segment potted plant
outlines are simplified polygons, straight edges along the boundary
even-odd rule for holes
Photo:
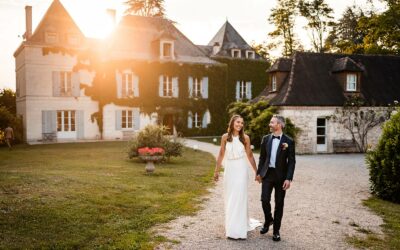
[[[165,150],[162,148],[158,147],[150,148],[148,147],[138,148],[138,154],[139,158],[146,162],[146,164],[145,168],[146,172],[151,173],[155,171],[155,167],[154,163],[155,161],[159,161],[164,158]]]

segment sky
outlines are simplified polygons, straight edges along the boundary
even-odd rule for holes
[[[249,44],[253,42],[260,43],[268,39],[267,34],[274,30],[274,26],[269,24],[267,20],[272,8],[276,6],[276,0],[165,0],[165,6],[167,17],[175,22],[178,29],[196,44],[203,45],[207,44],[217,32],[227,19]],[[33,30],[34,30],[53,0],[0,0],[0,89],[7,88],[15,89],[15,61],[13,54],[22,41],[22,35],[25,31],[25,5],[33,6]],[[99,38],[104,37],[113,27],[107,17],[106,8],[115,9],[117,13],[117,23],[120,19],[126,7],[124,4],[125,0],[60,0],[74,20],[86,36]],[[363,8],[367,7],[367,0],[326,0],[327,4],[334,9],[334,15],[336,19],[340,17],[346,7],[354,4]],[[300,18],[296,22],[296,33],[306,49],[310,48],[309,36],[303,28],[306,24],[305,20]],[[382,11],[385,7],[380,0],[374,0],[374,8],[378,11]],[[272,55],[278,56],[279,51],[275,51]]]

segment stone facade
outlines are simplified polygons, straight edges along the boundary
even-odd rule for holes
[[[301,129],[300,133],[296,141],[296,152],[301,154],[320,153],[334,153],[333,144],[333,140],[351,140],[352,138],[350,132],[343,127],[343,125],[332,121],[331,116],[335,113],[336,109],[342,107],[318,107],[302,106],[294,107],[289,106],[281,108],[279,113],[286,118],[290,118],[293,123],[299,128]],[[318,148],[317,139],[317,118],[324,118],[326,122],[325,126],[326,128],[325,136],[326,142],[326,147],[322,147]],[[368,133],[368,144],[376,145],[379,139],[381,132],[381,126],[377,126]]]

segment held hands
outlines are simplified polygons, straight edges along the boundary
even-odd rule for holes
[[[219,174],[220,173],[216,172],[214,174],[214,181],[217,182],[219,178]]]
[[[285,180],[283,184],[283,190],[286,190],[290,188],[291,182],[289,180]]]
[[[256,181],[259,183],[263,182],[262,181],[262,179],[260,175],[256,175],[255,180]]]

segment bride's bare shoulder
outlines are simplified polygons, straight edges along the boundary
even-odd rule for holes
[[[228,137],[228,133],[226,133],[222,135],[221,138],[222,139],[227,139]]]

